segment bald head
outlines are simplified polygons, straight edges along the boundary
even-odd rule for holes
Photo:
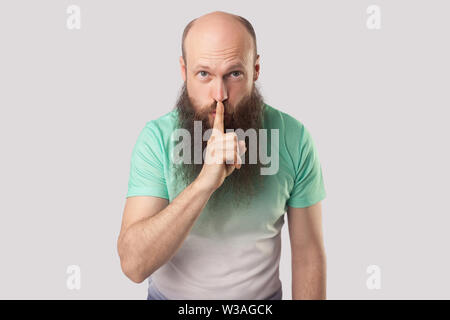
[[[253,59],[256,60],[257,54],[256,35],[253,27],[248,20],[240,16],[220,11],[216,11],[204,15],[193,20],[185,27],[182,38],[182,56],[186,65],[187,63],[187,54],[191,47],[206,41],[210,41],[217,46],[224,45],[228,42],[233,41],[244,48],[250,50]]]

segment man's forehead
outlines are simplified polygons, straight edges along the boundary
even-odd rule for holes
[[[229,37],[221,38],[218,34],[217,38],[212,37],[209,39],[199,37],[190,41],[187,47],[187,56],[192,58],[191,63],[195,64],[199,63],[210,64],[221,62],[220,63],[232,64],[240,62],[240,63],[245,64],[252,52],[252,47],[250,41],[246,42],[243,36],[239,37]]]
[[[209,70],[213,69],[218,66],[218,64],[213,62],[212,63],[209,61],[205,59],[199,59],[196,61],[194,61],[193,68],[193,70]],[[236,59],[229,62],[225,62],[219,66],[227,70],[241,69],[245,69],[245,62],[244,62],[240,59]]]

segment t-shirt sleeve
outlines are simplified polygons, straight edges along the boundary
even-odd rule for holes
[[[127,197],[136,196],[154,196],[169,199],[166,182],[164,174],[163,156],[164,148],[162,140],[158,128],[154,125],[152,121],[149,121],[139,135],[136,143],[132,151],[130,168]]]
[[[326,195],[323,178],[321,164],[320,164],[317,150],[310,133],[303,124],[301,127],[302,132],[301,135],[300,144],[297,149],[298,150],[296,158],[299,161],[295,163],[295,178],[294,183],[287,205],[296,208],[301,208],[310,206],[324,199]]]

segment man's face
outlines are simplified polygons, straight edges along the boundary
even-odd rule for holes
[[[217,20],[212,21],[208,17],[197,22],[190,31],[185,41],[186,61],[180,56],[180,62],[183,79],[186,84],[189,97],[197,113],[207,115],[211,126],[214,118],[213,112],[218,101],[223,101],[225,109],[225,117],[230,117],[234,112],[237,105],[250,96],[252,90],[259,73],[259,57],[255,59],[252,39],[243,26],[236,22]]]
[[[235,66],[227,67],[226,65],[231,63],[222,62],[220,66],[198,62],[199,67],[187,67],[187,73],[186,84],[189,97],[197,113],[206,116],[212,126],[214,119],[215,109],[218,101],[222,101],[224,105],[224,120],[227,121],[236,110],[236,106],[249,96],[253,87],[253,81],[249,81],[248,76],[250,71],[240,63],[236,62]],[[211,65],[210,69],[205,67]]]

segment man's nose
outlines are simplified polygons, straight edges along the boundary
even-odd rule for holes
[[[216,79],[212,87],[212,98],[216,101],[222,101],[222,102],[228,98],[227,91],[227,89],[223,80],[221,79]]]

